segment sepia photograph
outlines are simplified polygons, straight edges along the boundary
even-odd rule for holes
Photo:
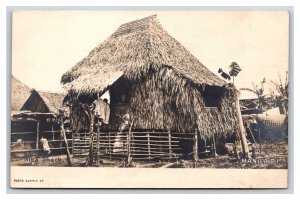
[[[289,12],[284,10],[242,10],[225,11],[219,10],[120,10],[116,11],[92,10],[23,10],[12,12],[11,120],[10,143],[11,187],[22,188],[87,188],[181,188],[288,188],[288,142],[289,50]],[[181,177],[190,182],[173,182]],[[146,182],[153,176],[156,181]],[[118,178],[113,180],[108,174]]]

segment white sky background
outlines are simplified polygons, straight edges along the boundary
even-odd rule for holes
[[[251,87],[251,82],[260,83],[265,76],[269,80],[277,80],[280,72],[283,76],[288,68],[288,45],[289,40],[288,13],[283,11],[54,11],[20,11],[13,14],[13,49],[12,74],[27,85],[38,90],[47,91],[63,91],[60,82],[61,76],[89,53],[95,47],[111,35],[121,24],[155,14],[165,30],[185,47],[209,69],[216,74],[221,66],[225,71],[234,60],[243,69],[235,80],[236,88]],[[244,97],[254,97],[249,94],[243,94]]]

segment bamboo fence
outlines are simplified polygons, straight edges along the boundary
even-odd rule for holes
[[[128,156],[130,156],[132,160],[151,160],[155,159],[162,160],[166,159],[179,158],[182,154],[182,149],[180,145],[180,141],[185,140],[194,141],[194,137],[195,133],[182,133],[160,132],[131,132],[131,135],[127,132],[120,133],[116,132],[110,132],[106,133],[93,133],[93,145],[94,149],[93,154],[99,156],[100,158],[113,159],[128,159]],[[90,144],[90,137],[89,133],[74,133],[73,136],[73,140],[72,144],[74,157],[88,156],[89,152]],[[97,144],[97,139],[99,143]]]

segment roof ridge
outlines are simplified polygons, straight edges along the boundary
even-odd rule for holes
[[[52,98],[50,98],[50,97],[46,95],[49,94],[59,95],[60,96],[55,96],[60,98],[63,96],[64,96],[66,95],[62,93],[48,92],[39,91],[35,90],[35,91],[37,94],[45,104],[49,111],[50,112],[56,112],[54,111],[58,108],[53,107],[52,103],[53,104],[54,103],[53,100],[55,99],[51,99],[54,97],[53,95]],[[62,101],[61,103],[63,103]]]
[[[52,94],[65,95],[63,92],[58,92],[50,91],[42,90],[38,90],[34,89],[36,92],[41,93],[48,93]]]
[[[125,23],[119,26],[119,27],[112,35],[112,37],[117,37],[126,34],[133,33],[133,32],[145,30],[149,28],[150,26],[150,22],[154,22],[158,24],[160,27],[160,24],[157,18],[157,14],[149,16],[143,18]]]
[[[121,24],[120,28],[122,26],[129,25],[130,24],[139,22],[144,21],[151,19],[157,19],[157,14],[153,14],[155,15],[152,15],[142,18],[128,22],[127,22],[123,24]]]

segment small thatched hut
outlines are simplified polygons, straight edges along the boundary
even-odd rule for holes
[[[25,150],[33,151],[37,151],[41,150],[41,146],[40,139],[43,137],[49,141],[51,148],[55,148],[55,152],[59,152],[63,149],[61,145],[62,145],[60,127],[58,123],[57,115],[59,114],[59,110],[62,106],[65,95],[56,93],[49,92],[45,92],[37,91],[33,89],[30,95],[21,108],[21,110],[19,113],[12,115],[11,120],[11,135],[12,153],[16,153],[16,151],[18,155],[18,150],[24,151]],[[71,135],[66,135],[70,138],[71,138]]]
[[[63,105],[63,101],[65,97],[65,95],[64,94],[49,92],[45,92],[37,91],[33,89],[30,95],[22,107],[21,110],[27,110],[32,112],[43,113],[49,113],[58,114],[59,112],[59,108]]]
[[[127,113],[136,117],[134,129],[145,130],[167,130],[185,132],[194,131],[196,125],[202,138],[210,137],[213,133],[217,136],[225,135],[234,133],[237,128],[237,114],[235,104],[236,90],[209,70],[183,46],[166,32],[158,21],[156,15],[123,24],[107,39],[91,51],[88,56],[83,59],[63,75],[61,81],[69,92],[70,101],[72,105],[71,116],[72,125],[75,130],[88,130],[88,120],[79,103],[90,103],[97,97],[109,90],[111,112],[109,130],[118,130],[121,121],[118,116]]]

